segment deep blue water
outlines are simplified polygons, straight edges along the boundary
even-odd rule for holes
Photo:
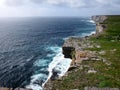
[[[49,73],[48,70],[49,64],[55,59],[53,59],[59,51],[60,47],[64,44],[64,39],[69,37],[70,36],[79,36],[81,37],[91,33],[91,32],[95,31],[95,26],[91,21],[90,23],[90,18],[41,18],[37,17],[35,18],[0,18],[0,87],[25,87],[31,83],[32,81],[32,84],[37,84],[41,85],[41,81],[43,83],[46,79],[47,78]]]

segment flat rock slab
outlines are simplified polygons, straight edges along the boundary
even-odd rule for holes
[[[11,88],[0,88],[0,90],[14,90]]]
[[[83,90],[120,90],[119,88],[103,88],[91,87],[85,87],[85,89]]]

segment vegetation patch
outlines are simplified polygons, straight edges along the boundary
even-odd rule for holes
[[[108,18],[103,24],[107,25],[107,29],[105,30],[103,34],[102,34],[97,37],[90,37],[88,41],[91,42],[89,43],[95,47],[89,48],[90,47],[84,49],[86,50],[93,51],[97,53],[95,54],[103,59],[99,60],[95,60],[97,61],[91,60],[87,60],[81,62],[83,63],[80,63],[80,67],[69,72],[68,73],[67,78],[66,76],[61,79],[63,80],[57,80],[53,81],[54,85],[52,90],[69,90],[73,89],[84,90],[84,89],[86,86],[91,87],[101,87],[99,88],[107,87],[116,88],[120,88],[120,16],[108,16]],[[94,70],[97,72],[95,73],[88,73],[89,70]],[[75,52],[74,52],[72,53],[71,53],[73,58],[75,58]],[[96,47],[97,44],[98,46],[99,44],[100,48]]]

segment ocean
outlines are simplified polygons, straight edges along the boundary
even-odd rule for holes
[[[55,69],[59,71],[59,76],[63,76],[68,69],[70,65],[71,61],[71,59],[66,58],[65,59],[63,54],[62,53],[62,46],[64,42],[64,40],[72,36],[77,37],[75,36],[82,37],[83,37],[92,33],[95,32],[95,25],[91,20],[89,17],[70,17],[72,18],[64,17],[50,17],[52,18],[46,17],[21,17],[19,18],[0,18],[0,87],[11,87],[15,88],[18,87],[31,88],[34,90],[41,90],[44,85],[51,76],[52,74],[52,70]]]

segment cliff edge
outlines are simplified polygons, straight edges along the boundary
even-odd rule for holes
[[[98,16],[92,16],[92,20],[96,23],[96,35],[98,35],[102,33],[103,31],[104,30],[105,30],[107,26],[106,25],[104,21],[108,18],[108,16],[102,15]]]
[[[68,58],[72,58],[73,61],[69,70],[65,76],[60,79],[56,80],[52,82],[52,89],[48,89],[51,90],[94,90],[92,89],[99,90],[119,90],[120,88],[120,81],[119,77],[120,73],[120,64],[119,66],[120,60],[120,54],[119,56],[120,50],[120,41],[120,29],[119,31],[120,25],[120,15],[98,15],[96,16],[92,16],[92,20],[96,23],[96,33],[93,35],[87,36],[82,38],[78,37],[70,37],[69,39],[65,40],[64,44],[62,48],[64,56]]]
[[[81,38],[77,37],[79,38],[70,37],[69,39],[65,40],[65,41],[62,48],[63,48],[63,53],[65,56],[65,58],[72,58],[71,54],[72,55],[71,53],[74,51],[77,51],[82,49],[83,46],[79,46],[81,45],[79,44],[84,45],[82,44],[86,42],[84,42],[87,38],[91,37],[90,36],[88,37]],[[103,32],[107,26],[106,26],[104,22],[108,17],[104,15],[99,15],[97,16],[92,16],[91,18],[96,24],[96,34],[95,35],[97,36]],[[79,42],[80,41],[82,42]]]

